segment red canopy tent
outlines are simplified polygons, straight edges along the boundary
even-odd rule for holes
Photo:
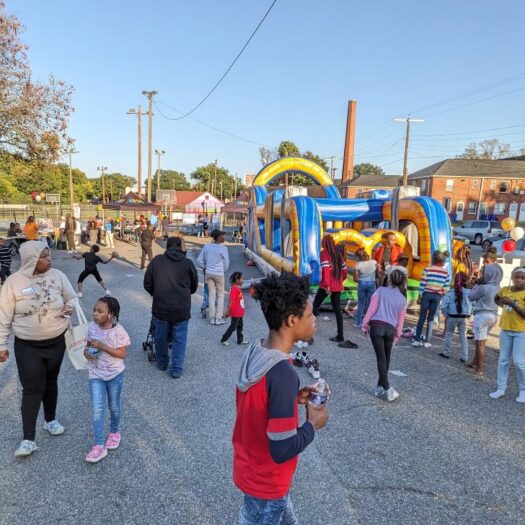
[[[129,192],[122,198],[111,203],[104,204],[102,209],[126,212],[132,211],[133,212],[158,211],[161,209],[161,206],[147,201],[134,192]]]

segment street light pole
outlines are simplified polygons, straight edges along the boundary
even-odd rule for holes
[[[72,167],[72,154],[78,153],[79,152],[74,149],[73,142],[70,142],[68,148],[67,153],[69,157],[69,185],[70,201],[70,205],[71,211],[73,214],[74,192],[73,184]]]
[[[144,95],[148,98],[148,171],[147,192],[147,196],[148,202],[151,202],[152,180],[152,118],[153,114],[152,110],[153,98],[159,92],[155,91],[151,91],[143,90],[142,93]]]
[[[105,205],[106,201],[105,184],[105,172],[108,168],[104,166],[99,166],[96,170],[101,172],[101,177],[102,197],[102,201]]]
[[[159,150],[155,149],[155,153],[157,157],[157,193],[160,189],[160,174],[161,156],[166,153],[165,150]]]
[[[129,115],[133,115],[137,116],[138,124],[138,163],[137,172],[138,192],[139,198],[142,194],[142,121],[141,117],[148,114],[147,113],[143,113],[140,103],[137,110],[133,108],[129,109],[127,113]]]
[[[217,177],[217,159],[215,160],[214,177],[213,186],[212,190],[212,194],[215,196],[216,191]]]

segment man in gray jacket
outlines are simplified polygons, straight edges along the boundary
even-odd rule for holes
[[[223,318],[224,308],[224,296],[225,274],[229,266],[229,256],[227,247],[223,245],[225,238],[225,232],[216,229],[211,232],[213,242],[204,246],[197,259],[197,265],[204,269],[204,278],[209,290],[209,310],[210,324],[215,325],[222,325],[226,323]]]

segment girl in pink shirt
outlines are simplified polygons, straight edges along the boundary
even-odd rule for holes
[[[93,408],[93,422],[95,443],[86,457],[86,462],[95,463],[105,458],[110,450],[118,448],[121,440],[120,430],[120,400],[124,376],[124,361],[130,341],[128,334],[118,322],[120,310],[119,302],[113,297],[102,297],[96,302],[93,313],[93,322],[89,323],[87,348],[83,352],[90,363],[89,372],[89,382]],[[107,397],[111,416],[110,425],[110,433],[105,441],[104,437],[104,416]]]
[[[392,347],[400,339],[406,314],[407,301],[402,292],[405,285],[406,277],[400,270],[394,270],[388,277],[388,286],[378,288],[371,298],[369,307],[362,323],[362,329],[365,334],[370,333],[371,340],[376,354],[379,377],[375,395],[385,398],[389,401],[393,401],[400,395],[389,385],[388,374]]]

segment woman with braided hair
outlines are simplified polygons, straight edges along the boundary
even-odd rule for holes
[[[471,255],[471,248],[467,245],[463,245],[456,251],[455,256],[452,261],[452,267],[453,281],[457,274],[461,272],[466,274],[470,280],[473,274],[473,265]]]
[[[93,322],[89,323],[87,348],[83,353],[90,363],[89,370],[89,383],[93,409],[93,423],[95,443],[85,458],[87,462],[95,463],[105,458],[110,450],[117,449],[121,441],[120,428],[120,420],[121,414],[120,401],[123,382],[124,359],[131,341],[126,331],[119,323],[120,305],[117,299],[109,296],[99,298],[93,310]],[[111,416],[109,435],[104,439],[104,415],[106,403],[107,398]]]

